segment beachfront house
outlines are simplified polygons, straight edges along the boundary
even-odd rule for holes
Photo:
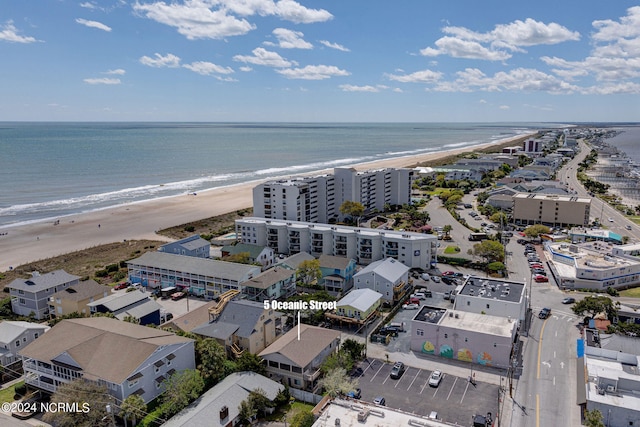
[[[42,336],[18,352],[22,358],[25,375],[25,384],[52,393],[56,392],[58,386],[80,378],[105,386],[118,403],[135,393],[147,403],[159,396],[164,390],[164,380],[175,373],[187,369],[195,369],[194,341],[161,329],[147,327],[104,317],[62,320]]]
[[[0,324],[0,366],[7,369],[3,369],[6,373],[10,374],[21,368],[20,364],[21,360],[18,355],[18,351],[25,347],[48,331],[50,327],[43,324],[21,321],[2,321]]]
[[[28,279],[16,279],[7,285],[11,298],[12,311],[16,314],[22,316],[33,316],[34,319],[40,320],[48,318],[49,310],[49,300],[52,295],[67,288],[78,284],[80,277],[68,273],[63,270],[57,270],[42,275],[36,272],[32,272],[32,277]]]
[[[264,270],[272,266],[275,261],[275,254],[272,248],[268,247],[243,243],[238,243],[234,245],[226,245],[222,247],[221,252],[223,260],[227,257],[242,254],[247,254],[249,264],[260,264]]]
[[[49,302],[49,314],[51,318],[58,317],[74,313],[89,315],[91,311],[88,304],[94,301],[108,296],[111,292],[111,288],[107,286],[99,284],[93,280],[82,281],[75,285],[58,292],[51,296]]]
[[[401,300],[407,293],[410,289],[409,278],[409,267],[392,258],[388,258],[373,263],[364,268],[354,275],[354,283],[355,289],[359,289],[368,288],[382,294],[382,300],[390,304],[393,304]]]
[[[138,258],[128,261],[129,280],[133,283],[140,283],[147,288],[157,288],[176,287],[185,290],[194,295],[202,296],[207,299],[212,299],[229,290],[241,290],[241,283],[250,279],[260,273],[261,267],[255,266],[172,254],[161,252],[147,252]]]
[[[159,247],[158,251],[162,252],[194,257],[205,258],[210,258],[210,250],[211,244],[206,240],[197,235],[194,235],[189,237],[165,244]]]
[[[269,378],[287,385],[291,388],[303,390],[315,393],[321,388],[319,382],[322,373],[320,366],[329,355],[337,352],[340,344],[340,331],[303,324],[298,327],[294,327],[258,355],[264,360],[267,373]]]

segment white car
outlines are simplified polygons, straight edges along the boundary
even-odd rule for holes
[[[431,280],[436,283],[439,283],[441,280],[442,279],[438,276],[431,276]]]
[[[610,217],[609,219],[608,217],[608,221],[612,223],[614,222],[614,219]]]
[[[421,307],[417,304],[413,303],[408,303],[410,304],[403,304],[402,308],[406,310],[413,310],[418,309]]]
[[[429,378],[429,386],[434,387],[438,387],[443,377],[443,375],[441,371],[435,370],[437,371],[433,371]]]

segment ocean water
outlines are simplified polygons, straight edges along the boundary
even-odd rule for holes
[[[630,125],[628,126],[615,126],[614,129],[621,131],[617,136],[607,139],[606,142],[611,145],[626,153],[628,157],[638,164],[640,164],[640,125]]]
[[[422,153],[437,152],[499,140],[541,129],[556,128],[560,126],[538,123],[499,123],[489,124],[467,123],[342,124],[186,123],[0,123],[0,228],[37,221],[51,220],[62,216],[155,198],[167,197],[278,176],[287,176],[345,165]]]

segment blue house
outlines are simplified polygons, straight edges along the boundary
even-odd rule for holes
[[[183,239],[163,245],[158,248],[158,251],[168,253],[203,258],[210,258],[210,244],[207,240],[203,239],[198,235],[194,235]]]
[[[339,293],[343,295],[353,286],[353,277],[356,271],[356,260],[347,258],[329,255],[321,255],[319,259],[322,276],[320,284],[324,286],[327,291],[331,293]]]

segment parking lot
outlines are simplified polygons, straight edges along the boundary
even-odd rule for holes
[[[180,316],[190,311],[207,303],[207,301],[203,299],[192,296],[187,296],[187,297],[174,301],[169,298],[164,300],[160,298],[156,298],[156,302],[162,306],[162,312],[172,313],[174,317]],[[144,287],[131,292],[142,292],[151,297],[151,292],[146,291]],[[123,289],[121,290],[112,290],[113,294],[125,293],[128,289]]]
[[[499,386],[492,384],[477,382],[473,384],[468,381],[468,377],[463,378],[446,374],[438,387],[433,387],[427,384],[432,371],[425,367],[421,369],[414,367],[407,367],[403,375],[397,380],[389,377],[394,363],[387,363],[378,359],[369,359],[359,365],[362,370],[361,376],[357,377],[361,391],[361,400],[372,402],[376,397],[381,396],[385,398],[387,407],[398,408],[424,416],[428,416],[433,411],[437,411],[440,419],[447,422],[462,425],[470,425],[471,417],[475,414],[483,414],[490,412],[495,415],[498,405]],[[429,361],[425,360],[423,364],[428,365]]]

